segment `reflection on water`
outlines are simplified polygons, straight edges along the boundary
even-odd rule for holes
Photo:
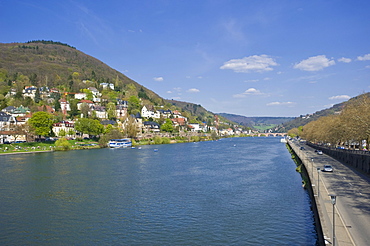
[[[315,245],[316,239],[309,197],[301,187],[301,181],[288,152],[278,138],[239,138],[208,142],[153,146],[144,146],[140,149],[107,149],[0,156],[0,193],[1,197],[0,228],[0,243],[5,244],[27,245],[38,244],[58,244],[89,245],[93,244],[126,245]]]

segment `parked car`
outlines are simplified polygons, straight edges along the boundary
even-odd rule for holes
[[[333,169],[331,165],[324,165],[323,170],[321,171],[326,172],[333,172]]]
[[[324,153],[320,150],[318,150],[317,153],[318,155],[322,155]]]

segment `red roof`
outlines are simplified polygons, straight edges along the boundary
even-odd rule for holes
[[[185,125],[186,121],[186,119],[184,118],[174,118],[170,120],[173,120],[171,121],[178,123],[180,125]]]
[[[82,100],[78,102],[81,103],[85,103],[91,104],[95,103],[89,100]]]

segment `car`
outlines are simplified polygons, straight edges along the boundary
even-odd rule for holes
[[[305,148],[302,146],[301,145],[300,150],[304,150]]]
[[[333,172],[333,169],[331,165],[324,165],[323,170],[321,171],[326,172]]]
[[[318,150],[317,153],[318,155],[322,155],[324,153],[320,150]]]

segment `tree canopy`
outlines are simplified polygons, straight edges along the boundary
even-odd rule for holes
[[[39,112],[34,113],[30,119],[29,118],[28,123],[31,127],[33,131],[36,135],[44,136],[48,136],[50,135],[53,123],[53,117],[52,115],[48,113],[43,111],[39,111]]]
[[[103,133],[104,129],[104,126],[97,120],[85,118],[79,118],[75,123],[75,129],[79,132],[84,133],[82,134],[87,134],[90,136],[95,136],[100,134]]]

